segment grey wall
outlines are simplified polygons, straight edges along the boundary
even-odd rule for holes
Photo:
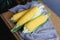
[[[41,0],[51,9],[60,17],[60,0]]]

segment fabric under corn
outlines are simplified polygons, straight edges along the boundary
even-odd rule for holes
[[[34,32],[29,34],[25,34],[20,32],[20,35],[26,40],[59,40],[59,38],[55,29],[50,19],[50,17],[47,22],[43,25],[41,27],[40,26],[38,30],[34,31]],[[43,11],[43,15],[44,14],[48,13],[46,9],[44,9]]]
[[[35,6],[37,6],[37,4],[42,5],[35,1],[31,1],[33,2],[28,2],[24,5],[18,5],[10,9],[9,10],[9,11],[14,13],[23,11],[24,10],[31,8]]]
[[[25,34],[20,32],[20,36],[21,36],[26,40],[59,40],[59,38],[55,29],[54,28],[54,27],[50,19],[48,21],[37,30],[32,33],[28,34]],[[9,11],[17,13],[16,12],[16,11],[21,12],[19,11],[26,10],[27,9],[38,5],[39,6],[43,5],[42,4],[35,1],[31,1],[33,2],[28,2],[28,3],[22,6],[21,7],[20,9],[20,5],[18,5],[15,7],[9,10]],[[44,7],[43,12],[44,14],[48,13],[46,9]]]
[[[34,32],[30,34],[28,34],[20,33],[21,36],[26,40],[59,40],[59,38],[56,31],[53,26],[50,19],[46,22],[48,23],[46,23],[37,30]]]

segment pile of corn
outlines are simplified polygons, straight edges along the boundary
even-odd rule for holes
[[[49,18],[49,14],[41,14],[43,13],[43,9],[44,7],[43,6],[39,7],[35,6],[35,7],[25,10],[21,12],[15,14],[11,17],[11,21],[14,22],[16,22],[16,24],[12,30],[11,28],[11,32],[16,32],[22,28],[23,27],[23,31],[21,32],[26,33],[31,33],[38,29],[40,26],[47,22],[48,18]],[[23,26],[23,25],[24,25],[25,26]]]

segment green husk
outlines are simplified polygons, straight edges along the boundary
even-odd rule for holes
[[[25,26],[24,25],[20,26],[18,26],[20,27],[16,26],[12,29],[11,28],[11,32],[16,32],[23,27]]]
[[[35,29],[31,32],[32,34],[33,31],[37,31],[36,30],[47,22],[50,16],[50,14],[45,14],[48,16],[46,21],[40,25]]]
[[[26,23],[27,23],[35,19],[37,17],[41,15],[43,10],[43,7],[39,7],[35,15],[34,14],[34,18],[33,16],[28,22],[25,22],[23,25]],[[19,28],[20,30],[22,26],[15,26],[11,31],[11,32],[15,32],[19,30]]]
[[[48,21],[50,14],[46,14],[47,16],[47,20],[43,23],[40,25],[35,29],[31,32],[28,32],[29,30],[25,32],[29,33],[33,33],[32,32],[37,30],[37,29],[43,25]],[[37,17],[36,16],[36,18],[37,18]],[[32,20],[31,19],[31,21],[32,21]],[[24,33],[24,30],[23,31]]]

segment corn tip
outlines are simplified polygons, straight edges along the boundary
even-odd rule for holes
[[[30,32],[25,26],[23,32],[24,33],[30,33]]]
[[[11,19],[9,20],[13,22],[13,23],[16,22],[12,17]]]
[[[15,26],[12,30],[11,28],[11,32],[16,32],[17,30],[16,31],[17,26]]]
[[[14,33],[14,29],[12,29],[11,32]]]
[[[9,19],[12,20],[13,20],[13,18]]]
[[[45,15],[47,16],[48,18],[52,15],[48,13],[48,14]]]

